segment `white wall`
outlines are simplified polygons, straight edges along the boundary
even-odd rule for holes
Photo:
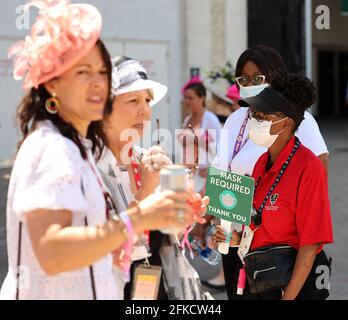
[[[202,70],[206,70],[210,68],[211,54],[211,23],[210,4],[210,0],[186,0],[186,5],[187,35],[186,39],[187,53],[187,64],[185,72],[186,74],[185,80],[189,79],[189,69],[192,67],[198,67]]]
[[[87,0],[85,2],[93,4],[101,11],[103,18],[103,28],[102,37],[110,48],[111,54],[116,55],[126,54],[145,61],[150,68],[149,73],[156,80],[161,81],[169,86],[169,93],[167,99],[154,107],[154,117],[161,117],[161,126],[172,129],[180,127],[181,123],[180,104],[181,98],[180,94],[181,78],[181,53],[181,0]],[[0,94],[1,98],[0,119],[0,164],[9,159],[14,150],[18,138],[14,124],[15,108],[21,97],[20,84],[13,80],[9,72],[3,77],[0,69]],[[16,30],[15,25],[16,15],[15,11],[17,6],[27,2],[23,0],[2,0],[0,4],[0,67],[8,64],[7,55],[7,48],[9,44],[17,39],[21,39],[28,32],[25,30]],[[32,15],[36,12],[34,8]]]
[[[154,118],[160,117],[162,127],[166,127],[172,130],[181,126],[181,85],[188,79],[190,67],[199,66],[202,71],[208,71],[217,62],[223,63],[230,59],[234,65],[241,52],[247,47],[247,1],[241,0],[89,0],[82,1],[93,4],[100,10],[103,16],[103,27],[102,36],[113,55],[125,54],[144,61],[148,66],[151,77],[168,85],[169,91],[167,98],[154,108]],[[8,69],[7,48],[10,43],[21,38],[27,34],[27,30],[16,30],[15,23],[17,16],[15,12],[17,6],[22,5],[27,0],[1,0],[0,5],[0,112],[0,165],[5,160],[9,159],[14,150],[18,138],[16,128],[14,124],[15,108],[21,97],[20,84],[13,80]],[[34,17],[35,10],[30,14]]]
[[[208,71],[217,64],[224,64],[228,59],[235,65],[239,56],[247,47],[247,0],[186,0],[187,11],[186,16],[187,22],[187,55],[186,78],[189,78],[189,71],[190,67],[200,67],[202,76],[204,71]],[[222,21],[225,30],[221,30],[220,26],[215,26],[216,23],[220,24]],[[223,48],[224,52],[220,52]]]
[[[226,0],[226,15],[225,20],[226,32],[225,30],[226,38],[226,59],[231,61],[234,66],[235,66],[238,59],[242,52],[247,49],[248,41],[248,35],[247,20],[248,16],[247,11],[247,0]]]

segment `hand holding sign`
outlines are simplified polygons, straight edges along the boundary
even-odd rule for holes
[[[254,191],[254,179],[227,171],[211,167],[208,170],[208,174],[206,192],[210,199],[210,203],[207,208],[207,213],[221,219],[221,227],[228,234],[230,231],[231,222],[234,222],[245,225],[250,225],[251,213]],[[228,254],[229,243],[219,245],[219,251],[224,254]]]

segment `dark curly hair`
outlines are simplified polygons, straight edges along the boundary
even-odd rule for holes
[[[22,100],[17,111],[17,120],[22,134],[22,138],[18,144],[18,150],[28,135],[36,129],[39,121],[50,120],[58,129],[62,135],[71,140],[77,145],[83,159],[87,158],[86,151],[79,138],[78,132],[73,126],[62,119],[58,114],[54,115],[48,113],[45,107],[45,101],[51,96],[42,83],[37,89],[33,88],[30,91]],[[96,157],[99,158],[105,145],[107,145],[107,139],[103,130],[102,121],[93,121],[89,126],[87,134],[87,138],[92,141],[92,150]],[[110,91],[111,85],[111,60],[110,55],[103,42],[99,39],[96,43],[97,47],[99,48],[104,62],[107,68],[109,86],[108,91]],[[110,113],[112,106],[111,98],[109,93],[105,107],[104,114]]]
[[[273,72],[270,76],[270,81],[271,87],[279,93],[293,105],[300,113],[304,115],[305,111],[315,103],[317,98],[316,89],[312,81],[300,73],[288,73],[283,70],[277,72]],[[299,123],[295,123],[295,130],[297,129],[301,122]]]

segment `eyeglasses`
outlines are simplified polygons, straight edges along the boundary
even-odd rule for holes
[[[236,82],[237,82],[239,86],[246,87],[251,82],[255,85],[260,85],[264,83],[266,79],[266,76],[262,75],[256,75],[251,77],[247,76],[243,76],[239,77],[236,78]]]
[[[248,117],[249,119],[253,118],[257,120],[258,122],[269,121],[270,121],[270,118],[275,117],[284,117],[284,115],[282,114],[268,114],[263,112],[259,112],[249,109]]]

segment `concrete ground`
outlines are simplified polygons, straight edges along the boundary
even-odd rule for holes
[[[326,247],[327,254],[333,257],[333,272],[331,282],[331,294],[330,299],[344,300],[348,300],[348,248],[348,232],[345,231],[348,229],[348,119],[338,119],[336,120],[324,120],[320,122],[320,127],[329,149],[330,153],[330,161],[329,180],[331,204],[335,238],[335,243]],[[0,284],[2,283],[7,271],[6,229],[6,200],[9,170],[0,169]],[[219,268],[213,268],[204,262],[197,260],[193,262],[202,280],[210,279],[216,276]],[[216,299],[227,299],[227,295],[224,291],[223,293],[213,294]]]

